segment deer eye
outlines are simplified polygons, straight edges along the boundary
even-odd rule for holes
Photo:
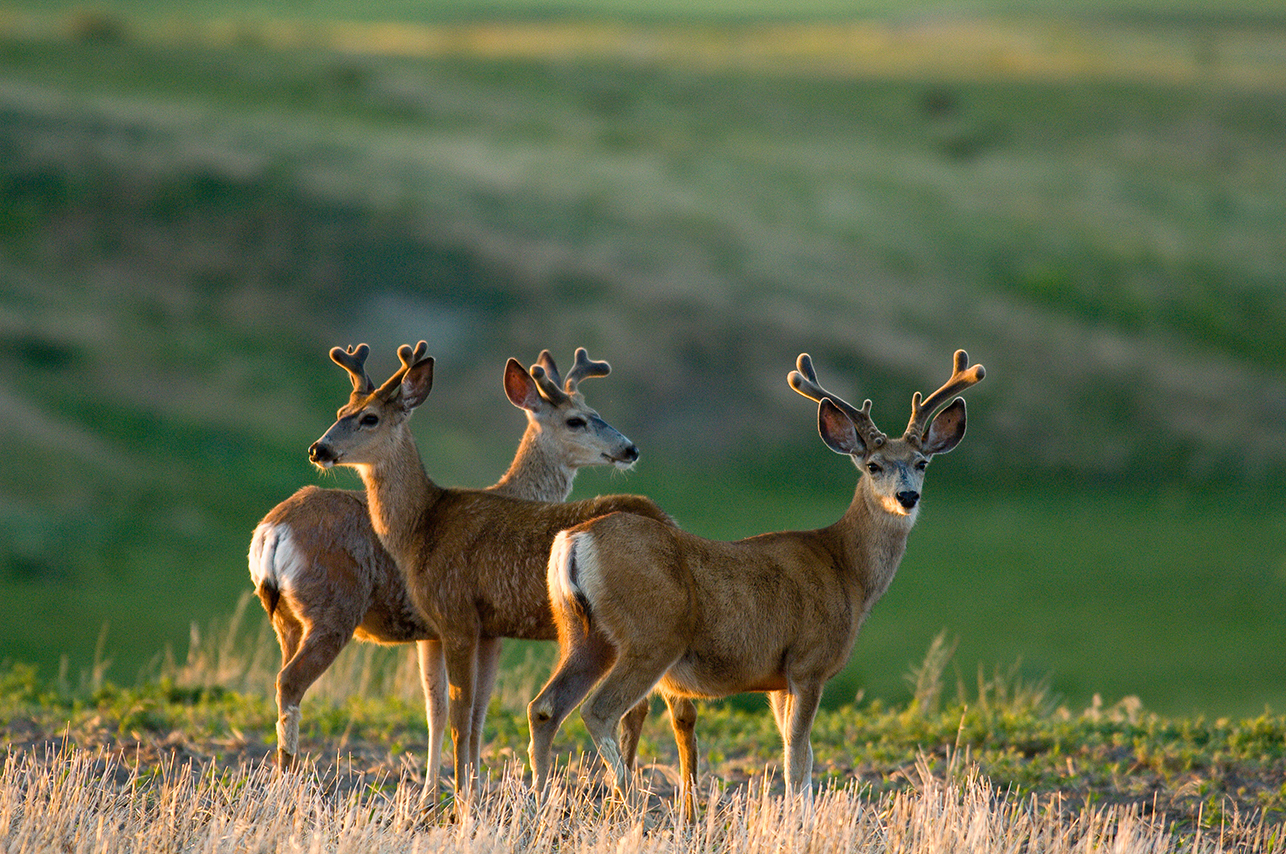
[[[372,413],[366,413],[359,419],[359,423],[361,426],[370,427],[377,425],[379,422],[379,417]]]
[[[915,469],[922,472],[927,469],[928,461],[926,460],[920,460],[915,463]]]
[[[586,427],[588,422],[583,417],[572,417],[567,419],[566,424],[570,429],[582,429]]]
[[[883,471],[882,467],[878,464],[874,462],[869,462],[866,467],[868,472],[874,475],[878,475]]]

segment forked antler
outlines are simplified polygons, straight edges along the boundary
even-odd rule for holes
[[[413,350],[410,345],[404,344],[399,347],[397,353],[402,366],[374,393],[381,398],[388,398],[400,385],[407,372],[421,361],[427,353],[428,346],[426,341],[420,340]]]
[[[552,356],[548,350],[542,350],[536,365],[531,366],[529,373],[536,382],[540,394],[553,404],[565,404],[578,390],[579,382],[586,378],[607,376],[610,372],[610,364],[604,361],[595,361],[590,359],[586,349],[582,347],[575,350],[575,363],[568,373],[565,382],[560,379],[559,373]]]
[[[818,383],[811,358],[807,353],[801,353],[797,360],[797,369],[788,373],[788,382],[792,388],[802,395],[819,403],[823,398],[828,398],[849,417],[866,445],[873,448],[883,445],[887,438],[875,425],[870,416],[872,401],[867,399],[860,410],[838,396],[826,390]]]
[[[385,398],[399,385],[407,372],[427,355],[428,346],[426,341],[421,340],[414,349],[405,344],[398,348],[398,355],[402,365],[378,390],[365,369],[365,362],[370,352],[369,346],[363,343],[355,347],[351,345],[346,349],[335,347],[330,352],[331,359],[349,373],[353,386],[353,396],[364,397],[373,393]]]
[[[586,348],[580,347],[575,351],[575,363],[565,379],[564,387],[569,394],[573,394],[577,391],[579,382],[586,378],[597,377],[603,377],[609,375],[611,368],[609,362],[590,360]]]
[[[330,352],[330,356],[335,363],[342,367],[349,373],[355,394],[366,395],[373,391],[375,387],[364,366],[371,349],[367,344],[363,343],[356,346],[350,345],[346,350],[335,346]]]
[[[904,435],[905,439],[919,443],[922,440],[937,409],[963,391],[985,377],[985,368],[980,364],[970,367],[967,352],[959,348],[953,355],[953,372],[951,378],[941,387],[926,398],[922,400],[920,392],[914,392],[912,402],[912,414]]]

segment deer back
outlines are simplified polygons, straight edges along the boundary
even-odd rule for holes
[[[426,611],[431,623],[460,620],[461,615],[476,614],[483,636],[550,639],[557,637],[545,587],[546,564],[553,540],[560,531],[605,514],[619,512],[646,517],[668,526],[673,522],[651,499],[630,495],[613,495],[560,504],[526,501],[479,490],[447,489],[423,517],[414,550],[402,564],[411,596]]]

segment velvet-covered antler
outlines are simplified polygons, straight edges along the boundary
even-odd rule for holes
[[[425,358],[428,350],[427,341],[420,340],[414,349],[405,343],[398,348],[398,355],[402,366],[374,393],[382,399],[389,398],[400,385],[407,372]]]
[[[350,345],[346,350],[336,346],[330,350],[330,358],[349,373],[353,388],[353,393],[364,395],[371,393],[375,389],[375,385],[365,370],[365,362],[371,350],[367,344],[363,343],[356,346]]]
[[[607,376],[610,372],[610,364],[604,361],[595,361],[590,359],[586,349],[582,347],[575,350],[575,362],[565,381],[561,380],[559,373],[552,356],[548,350],[543,350],[538,358],[537,364],[530,367],[529,372],[535,381],[540,394],[551,403],[562,405],[569,401],[572,395],[577,394],[579,382],[586,378]]]
[[[953,372],[951,378],[937,390],[922,400],[920,392],[915,392],[912,399],[912,413],[903,438],[918,443],[922,441],[936,411],[961,392],[983,379],[985,375],[985,369],[981,364],[970,367],[967,352],[959,348],[953,355]]]
[[[564,385],[565,390],[570,394],[575,394],[578,389],[579,382],[586,378],[607,376],[611,370],[609,362],[590,360],[586,348],[580,347],[575,352],[575,363],[568,373]]]
[[[870,416],[872,402],[868,398],[859,410],[838,396],[824,389],[818,382],[811,358],[807,353],[801,353],[797,360],[797,369],[788,373],[788,382],[793,389],[807,398],[819,402],[824,399],[830,399],[852,422],[859,435],[868,448],[876,448],[887,442],[887,436],[876,427]]]

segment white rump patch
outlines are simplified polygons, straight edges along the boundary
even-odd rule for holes
[[[290,526],[286,522],[275,525],[259,524],[253,534],[249,557],[249,570],[253,582],[257,588],[266,580],[271,580],[280,589],[287,587],[292,579],[298,575],[304,563],[302,556],[295,547]]]
[[[598,572],[598,561],[592,536],[586,533],[570,534],[565,531],[557,535],[551,548],[551,555],[548,567],[547,582],[551,599],[571,600],[580,595],[588,599],[592,605],[594,600],[593,589]],[[570,572],[574,561],[576,580],[572,579]]]
[[[577,584],[582,594],[593,608],[599,602],[603,591],[602,573],[596,540],[592,533],[582,533],[577,536],[575,542],[575,554],[577,569]]]
[[[547,587],[551,600],[565,601],[575,596],[575,589],[571,582],[568,571],[570,563],[572,540],[568,533],[564,531],[559,533],[553,542],[547,569]]]

